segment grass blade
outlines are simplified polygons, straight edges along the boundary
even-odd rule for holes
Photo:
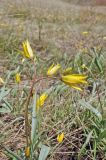
[[[20,157],[15,153],[10,150],[6,147],[3,147],[8,153],[18,160],[22,160],[22,158]]]
[[[47,157],[49,153],[50,149],[51,148],[45,145],[42,145],[40,153],[38,160],[46,160]]]
[[[78,155],[78,160],[80,160],[83,153],[85,149],[85,148],[89,142],[91,138],[93,131],[93,129],[88,135],[85,142],[80,150],[79,154]]]
[[[85,100],[80,100],[79,102],[82,106],[83,107],[87,108],[88,109],[95,114],[98,118],[102,119],[102,116],[100,112],[95,108],[87,102],[83,101]]]

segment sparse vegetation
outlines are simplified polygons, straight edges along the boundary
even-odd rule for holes
[[[0,11],[0,65],[0,160],[25,160],[23,159],[32,160],[87,160],[106,160],[106,77],[106,23],[106,19],[105,6],[86,5],[84,1],[76,5],[71,1],[57,0],[43,0],[27,1],[29,0],[17,1],[6,0],[4,1],[0,1],[1,10]]]

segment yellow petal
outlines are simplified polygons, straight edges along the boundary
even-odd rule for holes
[[[65,83],[65,84],[75,89],[82,91],[82,89],[75,84],[70,83],[66,82]]]
[[[82,35],[88,35],[90,33],[88,31],[84,31],[83,33],[82,31]]]
[[[28,58],[32,59],[34,57],[32,49],[28,40],[27,40],[21,44],[23,44],[23,55]]]
[[[71,74],[73,75],[69,75],[61,76],[61,80],[67,85],[69,85],[69,86],[78,90],[82,91],[82,89],[77,85],[84,84],[88,84],[86,80],[87,76],[79,74]]]
[[[54,66],[54,64],[52,64],[49,68],[47,72],[47,75],[49,73]]]
[[[88,77],[83,75],[77,74],[73,74],[71,75],[66,75],[61,77],[63,82],[66,83],[64,82],[68,83],[73,84],[78,84],[83,83],[87,84],[86,78]]]
[[[20,78],[20,73],[16,73],[15,78],[16,82],[19,83],[20,83],[21,79]]]
[[[28,157],[30,156],[30,149],[31,148],[27,147],[25,149],[25,156]]]
[[[28,40],[26,42],[27,50],[29,54],[30,58],[33,58],[34,54],[33,56],[33,52],[32,49]]]
[[[53,66],[55,65],[51,65],[48,70],[47,73],[48,76],[51,76],[57,73],[57,71],[61,68],[60,64],[56,64],[58,65]]]
[[[0,77],[0,84],[4,84],[4,80]]]
[[[48,94],[47,93],[43,93],[40,97],[41,98],[37,99],[37,101],[36,106],[38,111],[39,107],[43,106],[45,101],[46,101],[46,100],[48,96]]]
[[[62,143],[62,142],[64,138],[64,132],[63,132],[57,136],[57,139],[58,143]]]
[[[23,51],[24,49],[23,55],[28,58],[30,58],[29,54],[27,50],[26,42],[23,42]]]
[[[82,91],[83,90],[79,87],[71,85],[72,88]]]
[[[72,76],[78,76],[78,78],[85,79],[89,76],[81,74],[72,74]]]

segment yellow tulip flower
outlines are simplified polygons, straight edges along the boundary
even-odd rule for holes
[[[16,73],[15,78],[16,82],[19,83],[20,83],[21,79],[20,77],[20,73]]]
[[[25,156],[28,157],[30,156],[30,149],[31,148],[27,147],[25,149]]]
[[[43,93],[39,98],[39,100],[38,98],[36,104],[37,108],[38,111],[39,107],[43,106],[46,99],[47,99],[48,95],[47,93]]]
[[[62,142],[64,138],[64,132],[63,132],[57,136],[57,139],[58,143],[62,143]]]
[[[77,85],[82,84],[87,84],[86,77],[87,79],[87,76],[78,74],[71,74],[69,75],[61,76],[61,80],[66,84],[72,87],[73,88],[80,90],[83,90]]]
[[[85,36],[89,34],[89,32],[88,31],[84,31],[83,33],[82,31],[82,35],[86,35]]]
[[[34,56],[32,49],[28,40],[27,39],[24,43],[23,41],[23,55],[27,58],[28,58],[32,59]]]
[[[57,71],[61,68],[60,64],[54,65],[53,63],[49,68],[47,72],[48,77],[49,76],[52,76],[57,73]]]

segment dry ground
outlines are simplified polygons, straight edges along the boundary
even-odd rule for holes
[[[82,34],[83,31],[89,31],[89,36],[85,38],[85,45],[90,47],[94,46],[99,46],[101,45],[105,47],[106,43],[103,39],[106,35],[106,7],[104,6],[86,5],[86,2],[82,7],[81,3],[80,5],[73,4],[68,1],[60,0],[0,0],[0,75],[4,76],[4,72],[10,67],[11,69],[11,63],[8,64],[8,53],[13,49],[11,48],[19,49],[20,45],[23,40],[27,38],[30,40],[33,47],[35,49],[41,54],[43,58],[48,58],[55,53],[60,60],[62,58],[61,54],[67,53],[69,57],[75,55],[79,51],[81,42],[84,40]],[[22,147],[24,142],[24,133],[23,128],[24,124],[23,119],[18,122],[14,124],[13,122],[16,117],[14,115],[6,114],[0,114],[0,118],[2,122],[1,127],[1,131],[4,136],[4,140],[2,142],[4,145],[9,146],[12,150]],[[3,153],[0,154],[0,160],[7,160]],[[11,129],[7,131],[11,132],[9,138],[7,132],[4,135],[4,133],[6,129]],[[46,52],[44,51],[46,47]],[[7,125],[10,124],[10,126]],[[39,42],[40,39],[40,44]]]

